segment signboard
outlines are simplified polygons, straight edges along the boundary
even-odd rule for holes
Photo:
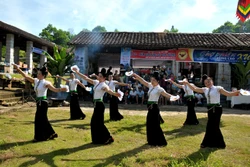
[[[42,53],[47,52],[43,50],[38,48],[33,47],[32,50],[32,52],[39,54],[44,54]]]
[[[121,48],[120,65],[121,64],[123,64],[126,68],[126,66],[130,66],[131,51],[131,48]]]
[[[131,50],[131,59],[139,59],[156,60],[175,60],[176,58],[176,50],[166,50],[156,51],[140,50]]]
[[[176,61],[187,62],[191,62],[193,61],[193,57],[192,52],[194,50],[190,49],[180,49],[176,50]]]
[[[84,63],[85,57],[84,47],[78,47],[75,49],[74,64],[77,65],[79,68],[81,73],[85,73],[86,66],[85,66],[86,64]]]
[[[250,59],[250,51],[231,51],[213,50],[199,50],[195,49],[194,51],[193,49],[193,61],[196,62],[200,62],[217,63],[237,63],[241,58],[243,62],[249,61]]]

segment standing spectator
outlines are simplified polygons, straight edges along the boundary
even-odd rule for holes
[[[120,73],[120,78],[119,78],[121,83],[124,83],[125,79],[125,77],[123,73]]]
[[[124,77],[126,70],[123,64],[120,64],[120,76],[122,73]]]
[[[142,87],[139,87],[139,90],[137,92],[136,101],[138,105],[140,101],[143,106],[144,98],[144,90],[143,92]]]
[[[113,75],[114,80],[119,81],[120,79],[120,77],[118,73],[118,70],[115,70],[114,77]]]
[[[112,67],[111,65],[107,71],[107,73],[109,76],[112,71]]]

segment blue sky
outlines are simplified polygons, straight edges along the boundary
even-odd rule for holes
[[[113,31],[117,28],[120,31],[130,31],[157,32],[161,32],[165,29],[170,29],[173,24],[175,28],[179,29],[179,32],[202,33],[213,32],[211,31],[228,21],[236,23],[237,19],[235,14],[238,0],[0,0],[0,20],[36,35],[37,35],[50,23],[57,28],[71,31],[75,34],[77,34],[84,28],[91,30],[98,25],[105,26],[108,31]]]

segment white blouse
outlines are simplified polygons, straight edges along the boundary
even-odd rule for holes
[[[47,96],[47,92],[48,88],[46,87],[49,83],[50,85],[50,82],[45,80],[45,79],[40,80],[36,78],[34,80],[34,91],[36,92],[36,96],[39,97]]]
[[[94,88],[93,86],[94,94],[94,99],[102,99],[104,94],[105,94],[105,91],[102,89],[108,88],[108,85],[104,83],[106,82],[101,82],[101,83],[97,80],[92,81],[94,82]]]
[[[202,88],[206,98],[207,98],[207,104],[215,104],[220,103],[220,95],[219,91],[224,88],[220,86],[213,86],[210,88],[204,87]],[[209,93],[209,89],[211,89],[210,91]]]
[[[162,87],[159,86],[161,85],[158,85],[154,87],[153,86],[150,82],[148,85],[149,88],[148,93],[148,98],[149,96],[148,101],[151,101],[158,102],[160,96],[162,92],[166,92],[165,91]]]
[[[69,85],[70,91],[76,91],[79,80],[77,79],[72,79],[74,80],[70,79],[69,81]]]
[[[184,91],[185,92],[184,97],[194,95],[194,93],[192,89],[187,85],[181,85],[181,86]],[[194,85],[192,84],[191,84],[192,86]]]
[[[106,83],[112,91],[115,91],[116,84],[119,82],[112,80],[110,81],[106,81]]]

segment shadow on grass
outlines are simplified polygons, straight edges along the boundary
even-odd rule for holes
[[[28,144],[32,144],[33,143],[31,139],[30,141],[23,141],[19,142],[7,143],[3,142],[3,144],[0,144],[0,150],[7,150],[14,147],[19,146],[27,145]]]
[[[208,158],[210,154],[218,150],[217,148],[203,148],[201,149],[200,149],[184,158],[176,159],[171,160],[168,164],[167,166],[177,166],[179,164],[184,164],[188,166],[200,166],[199,164],[203,161],[207,161]]]
[[[165,131],[164,134],[166,134],[168,137],[169,135],[168,140],[171,140],[176,138],[176,137],[180,138],[178,137],[192,136],[202,133],[206,131],[207,117],[205,117],[197,119],[199,120],[199,124],[197,125],[189,125],[183,126],[177,129],[175,129],[171,131]],[[220,123],[220,127],[224,127],[224,124],[222,120]]]
[[[138,124],[128,127],[122,127],[118,128],[117,126],[117,130],[112,133],[112,134],[116,134],[123,131],[129,131],[142,134],[145,135],[145,133],[143,129],[144,128],[146,127],[146,123],[142,123],[144,124]]]
[[[33,165],[41,161],[49,166],[53,167],[57,167],[54,162],[54,157],[59,156],[67,155],[70,154],[75,153],[75,152],[84,150],[89,149],[96,147],[104,146],[102,145],[96,145],[89,143],[88,144],[84,144],[84,145],[72,148],[68,148],[56,150],[48,153],[35,155],[28,155],[20,157],[17,158],[24,158],[28,157],[34,159],[23,163],[18,166],[20,167],[24,167]]]
[[[105,162],[103,162],[95,165],[92,167],[100,167],[107,166],[111,164],[116,166],[119,165],[124,158],[125,156],[126,158],[134,156],[139,153],[146,149],[154,148],[156,147],[152,147],[147,144],[145,144],[141,146],[128,151],[122,152],[118,154],[113,155],[109,157],[100,159],[76,159],[78,160],[70,159],[61,159],[64,161],[94,161],[101,160]]]

